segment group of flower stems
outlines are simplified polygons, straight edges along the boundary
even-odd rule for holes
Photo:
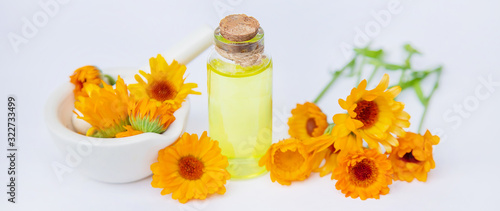
[[[348,197],[365,199],[370,198],[378,199],[382,195],[389,193],[389,187],[394,179],[409,182],[415,179],[425,182],[429,171],[435,167],[433,156],[433,145],[439,144],[439,137],[431,134],[428,130],[424,133],[407,131],[410,125],[410,115],[404,109],[406,105],[396,99],[401,92],[408,89],[413,89],[424,108],[419,128],[420,132],[431,99],[438,87],[442,69],[441,67],[428,70],[417,70],[412,67],[411,60],[413,56],[420,53],[409,45],[404,45],[407,57],[402,64],[389,63],[384,58],[384,51],[380,49],[356,48],[354,56],[346,65],[333,73],[330,81],[313,102],[300,103],[291,111],[292,115],[288,121],[290,138],[272,144],[264,156],[260,159],[259,164],[269,170],[271,181],[290,186],[293,181],[305,180],[313,172],[318,172],[321,177],[331,174],[332,180],[336,180],[335,187]],[[328,123],[327,116],[317,104],[332,87],[340,77],[354,77],[358,80],[347,97],[338,101],[339,106],[346,111],[332,115],[333,123]],[[429,94],[424,95],[421,83],[432,75],[437,75],[436,80]],[[376,87],[370,90],[366,88],[379,73],[385,73]],[[400,72],[398,83],[390,86],[389,72]],[[368,79],[361,80],[364,75],[369,75]],[[372,67],[371,72],[363,72]]]

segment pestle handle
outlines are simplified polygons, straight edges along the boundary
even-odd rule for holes
[[[185,37],[179,42],[178,42],[168,50],[161,54],[166,60],[169,65],[174,59],[180,63],[186,65],[213,44],[213,29],[207,25],[202,26]],[[149,72],[150,70],[149,63],[140,69]]]

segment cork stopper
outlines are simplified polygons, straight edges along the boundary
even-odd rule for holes
[[[255,37],[258,32],[260,25],[258,21],[254,17],[248,16],[244,14],[235,14],[227,16],[221,20],[219,25],[220,29],[220,34],[226,39],[235,42],[241,42],[250,40]]]

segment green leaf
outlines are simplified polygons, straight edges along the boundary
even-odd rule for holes
[[[367,48],[355,48],[354,50],[359,54],[367,57],[374,58],[379,58],[383,55],[383,51],[382,49],[376,50],[371,50]]]
[[[414,71],[416,72],[412,72],[411,75],[413,78],[423,78],[430,73],[428,72],[430,71]]]
[[[336,124],[332,123],[331,124],[330,123],[326,129],[325,128],[324,134],[330,135],[332,131],[332,130],[335,125]]]
[[[108,84],[112,86],[116,84],[116,82],[114,78],[111,76],[106,74],[104,75],[103,75],[106,80],[107,80]]]
[[[437,67],[437,68],[433,70],[433,72],[437,72],[438,73],[442,72],[443,67],[441,66]]]
[[[368,62],[368,64],[370,64],[374,66],[384,66],[385,64],[384,62],[378,59],[370,59]]]
[[[399,65],[391,64],[386,64],[384,65],[385,69],[390,70],[395,70],[404,69],[404,67]]]
[[[421,87],[420,80],[413,83],[413,87],[417,96],[421,102],[421,103],[425,105],[427,100],[425,96],[423,94]]]
[[[421,54],[419,51],[414,48],[409,44],[405,44],[404,47],[405,50],[411,54]]]

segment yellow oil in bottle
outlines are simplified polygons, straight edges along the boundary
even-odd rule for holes
[[[264,58],[260,64],[248,67],[244,67],[218,59],[214,59],[208,62],[209,123],[209,131],[211,138],[218,141],[222,150],[222,154],[228,157],[229,163],[228,169],[232,179],[243,179],[255,177],[265,172],[265,167],[258,167],[258,161],[266,152],[272,142],[272,61],[268,58]]]

